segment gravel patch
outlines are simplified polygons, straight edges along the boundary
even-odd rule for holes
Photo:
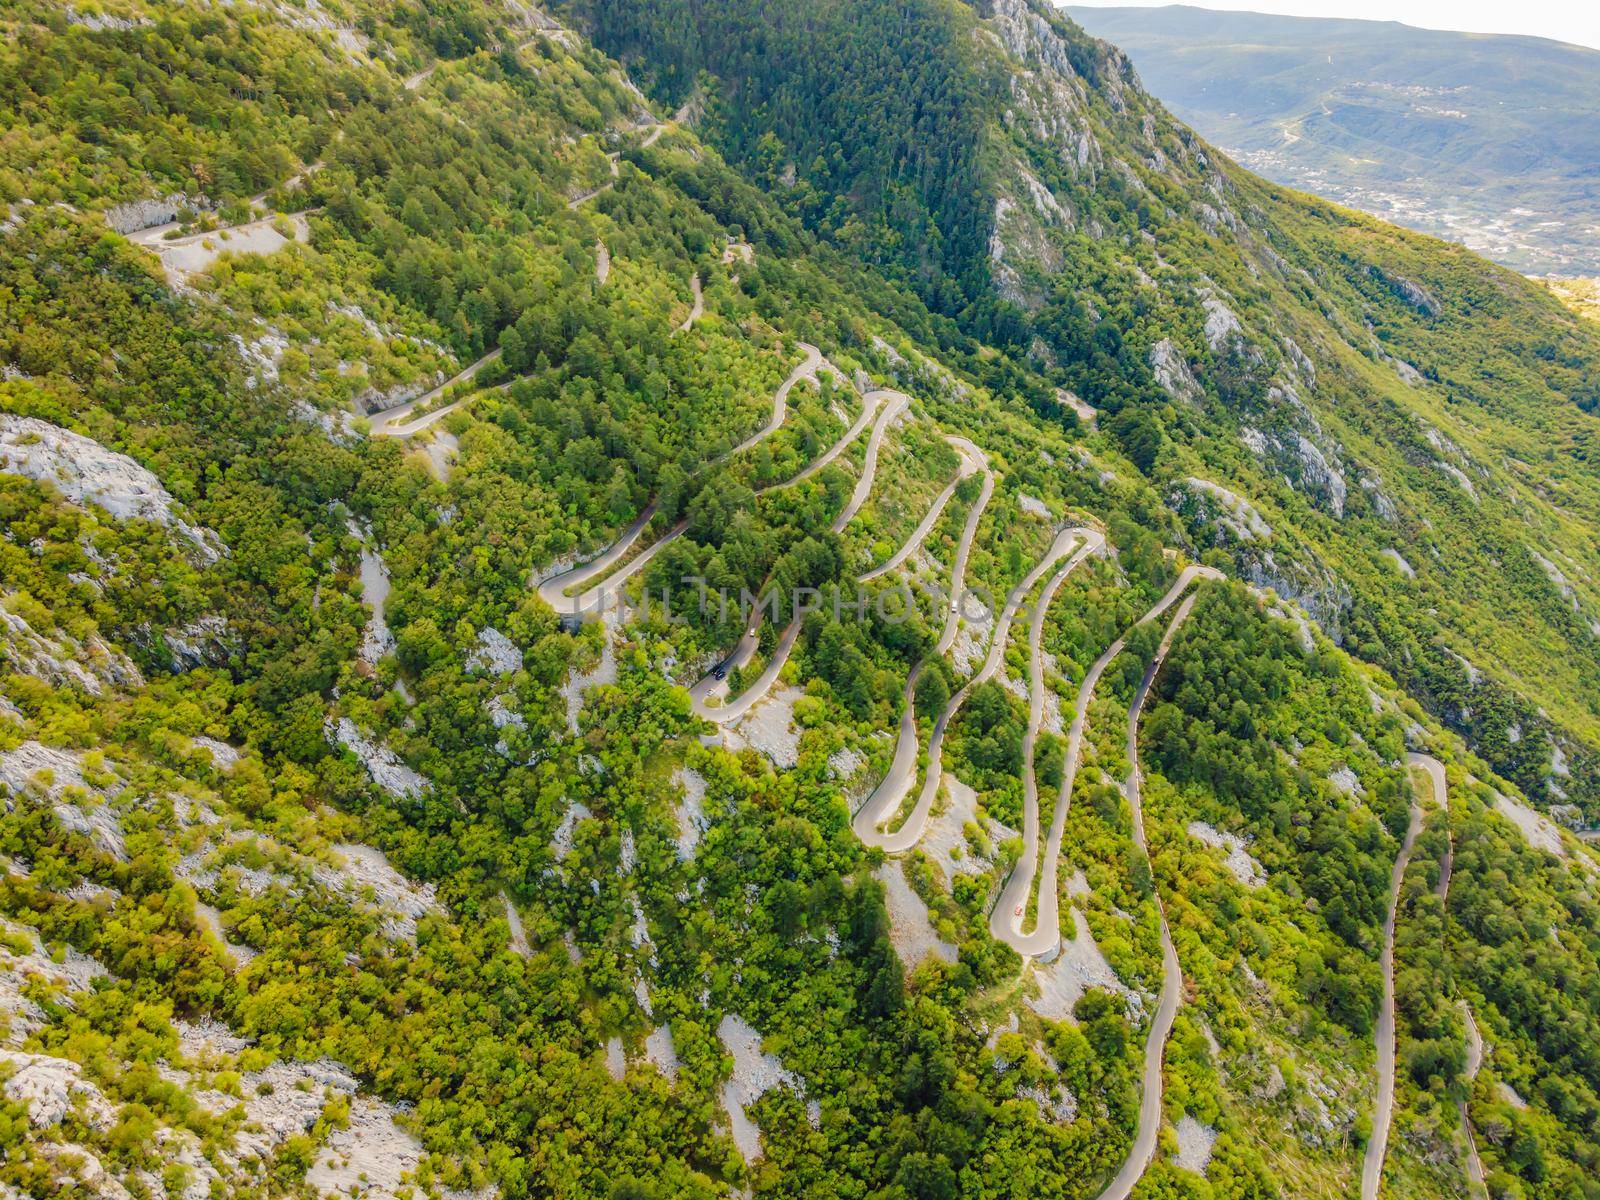
[[[449,431],[436,427],[433,437],[426,443],[424,450],[431,474],[440,482],[447,482],[459,451],[459,439]]]
[[[605,1042],[604,1053],[605,1063],[609,1075],[615,1080],[619,1081],[623,1079],[626,1069],[626,1060],[624,1046],[620,1036],[613,1036]]]
[[[584,691],[593,687],[614,684],[619,676],[614,645],[614,613],[608,612],[602,618],[602,642],[601,657],[595,668],[587,673],[574,673],[560,691],[565,702],[567,721],[570,732],[576,735],[579,731],[578,718],[582,708]]]
[[[676,1083],[679,1067],[679,1063],[670,1026],[663,1024],[654,1029],[646,1039],[644,1049],[646,1061],[653,1065],[670,1082]]]
[[[975,853],[967,839],[966,825],[978,823],[977,809],[978,799],[975,791],[952,774],[945,772],[942,776],[942,784],[948,799],[943,810],[929,820],[924,834],[923,849],[945,874],[947,879],[957,874],[980,874],[990,867],[992,861]]]
[[[287,238],[275,228],[276,217],[265,218],[225,229],[191,235],[168,241],[150,241],[146,246],[157,253],[170,281],[178,284],[190,275],[206,270],[225,254],[272,254],[293,242],[309,241],[309,226],[303,214],[287,216],[292,236]]]
[[[502,892],[502,899],[509,928],[508,946],[513,952],[524,958],[531,956],[531,948],[520,913],[509,896]]]
[[[683,797],[675,812],[678,831],[675,841],[679,861],[687,861],[693,858],[700,840],[709,823],[704,811],[707,783],[703,776],[692,768],[683,767],[674,773],[673,780],[682,789]]]
[[[1040,995],[1028,1004],[1039,1016],[1051,1020],[1071,1020],[1073,1008],[1086,990],[1096,988],[1126,996],[1133,995],[1117,976],[1092,935],[1086,917],[1075,907],[1071,909],[1075,936],[1069,941],[1063,940],[1059,955],[1049,963],[1034,966],[1035,978],[1039,985]]]
[[[720,1099],[729,1119],[733,1140],[747,1163],[761,1158],[760,1130],[746,1113],[746,1109],[768,1091],[780,1086],[788,1086],[803,1092],[803,1086],[798,1077],[784,1067],[777,1056],[762,1052],[762,1036],[740,1016],[730,1014],[724,1016],[718,1026],[717,1035],[734,1061],[732,1076],[720,1088]]]
[[[1415,570],[1405,557],[1395,548],[1385,548],[1381,553],[1395,568],[1401,575],[1407,578],[1414,578],[1416,574]]]
[[[726,742],[731,749],[752,748],[764,755],[779,769],[788,769],[797,766],[800,736],[793,722],[794,704],[804,693],[794,687],[778,687],[759,703],[744,717],[725,731]]]
[[[1191,821],[1187,828],[1189,836],[1211,848],[1225,851],[1225,865],[1240,883],[1249,888],[1263,887],[1267,881],[1266,871],[1246,850],[1247,841],[1237,835],[1217,830],[1205,822]]]
[[[1558,828],[1553,822],[1521,801],[1496,792],[1495,810],[1518,828],[1529,845],[1561,858],[1567,856]]]
[[[1527,1102],[1516,1090],[1513,1086],[1508,1083],[1502,1081],[1497,1084],[1497,1089],[1503,1101],[1519,1111],[1528,1109]]]
[[[907,882],[900,861],[889,861],[881,864],[874,876],[885,885],[886,905],[891,923],[891,941],[906,967],[915,967],[931,954],[947,962],[955,962],[958,956],[958,947],[939,938],[932,925],[928,906]]]
[[[1173,1161],[1182,1169],[1203,1175],[1211,1159],[1217,1136],[1216,1130],[1186,1114],[1177,1122],[1176,1129],[1178,1148]]]
[[[960,597],[961,623],[951,649],[951,660],[958,676],[969,676],[975,667],[986,655],[989,638],[994,628],[994,615],[977,594],[969,591]]]
[[[359,575],[363,601],[371,610],[371,615],[365,628],[359,653],[361,661],[371,666],[395,649],[395,640],[385,620],[384,606],[391,589],[391,580],[381,556],[370,548],[363,546],[360,557]]]
[[[419,1192],[410,1182],[424,1158],[423,1147],[394,1121],[394,1108],[377,1101],[359,1096],[351,1102],[348,1127],[333,1131],[304,1179],[323,1198],[359,1196],[364,1200],[399,1200]],[[462,1193],[443,1193],[447,1196],[458,1196]]]

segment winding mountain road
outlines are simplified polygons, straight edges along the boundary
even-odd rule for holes
[[[691,276],[690,285],[692,296],[692,303],[690,311],[682,323],[676,328],[676,332],[681,333],[689,331],[693,326],[704,314],[704,298],[700,275],[696,273]]]
[[[618,540],[595,558],[541,580],[536,586],[540,598],[559,614],[581,622],[600,615],[611,597],[669,543],[687,530],[687,519],[678,523],[655,543],[638,554],[613,575],[606,575],[630,550],[658,508],[653,500]],[[815,347],[801,342],[805,358],[780,387],[774,406],[776,420],[716,460],[720,461],[749,448],[776,429],[786,411],[786,393],[802,378],[814,378],[820,369],[835,370]],[[788,482],[763,489],[758,494],[804,480],[842,452],[869,423],[877,406],[868,403],[859,419],[844,436],[821,457]],[[595,579],[600,581],[574,597],[571,592]],[[752,643],[744,661],[755,651]]]
[[[1136,1136],[1122,1167],[1100,1195],[1099,1200],[1127,1200],[1154,1158],[1163,1118],[1164,1054],[1182,996],[1181,968],[1158,886],[1154,888],[1159,917],[1163,967],[1163,983],[1145,1045],[1139,1120]],[[1127,752],[1130,770],[1125,790],[1132,810],[1134,839],[1150,865],[1142,808],[1142,783],[1138,749],[1138,730],[1144,704],[1176,633],[1193,608],[1198,593],[1190,593],[1176,610],[1164,633],[1159,648],[1145,672],[1130,711],[1127,738]]]
[[[472,380],[484,368],[498,361],[502,352],[495,348],[442,384],[422,395],[404,403],[369,415],[371,436],[407,437],[436,423],[463,405],[471,397],[464,397],[438,410],[427,413],[413,421],[406,421],[411,414],[435,401],[454,386]]]
[[[771,659],[759,677],[738,697],[713,706],[707,702],[715,697],[720,700],[728,695],[727,673],[748,663],[758,649],[762,615],[758,610],[729,656],[722,661],[718,670],[707,674],[690,689],[691,709],[695,715],[718,724],[726,724],[738,719],[767,694],[792,652],[803,622],[803,614],[795,615],[781,633]],[[831,524],[831,531],[836,534],[843,531],[865,503],[873,488],[882,441],[894,419],[908,408],[910,399],[902,393],[885,391],[876,394],[887,399],[881,406],[869,440],[862,472],[849,502]]]
[[[1045,554],[1011,591],[994,629],[987,655],[979,670],[951,697],[936,719],[929,743],[922,785],[910,814],[898,829],[890,831],[881,828],[896,815],[909,788],[909,777],[900,787],[888,776],[869,796],[852,820],[852,827],[862,842],[894,854],[908,850],[920,840],[942,782],[942,745],[947,729],[969,695],[997,672],[1003,660],[1010,627],[1024,600],[1058,561],[1096,531],[1071,526],[1059,531]]]
[[[580,194],[568,200],[567,207],[570,211],[575,211],[588,203],[604,192],[611,189],[620,175],[620,154],[615,152],[605,154],[611,177],[608,181],[598,187]]]
[[[915,777],[920,741],[914,705],[915,689],[927,659],[923,659],[909,672],[903,694],[903,706],[894,755],[888,770],[853,818],[853,827],[860,837],[864,828],[875,837],[877,827],[899,810]],[[950,580],[949,601],[944,628],[929,658],[941,656],[950,650],[959,629],[961,600],[965,593],[965,575],[975,535],[994,490],[994,476],[985,454],[967,441],[985,477],[980,493],[969,510],[954,556]]]
[[[843,376],[824,357],[816,346],[801,341],[800,347],[804,354],[802,362],[794,368],[774,394],[772,415],[768,423],[733,448],[728,454],[735,455],[751,449],[782,426],[787,416],[787,398],[791,390],[802,380],[814,382],[824,368],[843,381]]]
[[[1489,1195],[1485,1176],[1466,1099],[1462,1099],[1458,1104],[1458,1110],[1467,1141],[1467,1171],[1470,1187],[1476,1200],[1483,1200]],[[1463,1000],[1461,1006],[1467,1034],[1467,1056],[1465,1074],[1469,1092],[1477,1077],[1484,1059],[1484,1044],[1470,1006]]]
[[[944,511],[961,482],[981,469],[986,459],[968,439],[948,434],[945,440],[956,448],[961,459],[956,477],[936,498],[932,506],[914,531],[895,554],[883,564],[859,576],[860,582],[868,582],[900,567],[923,542]]]
[[[1122,652],[1128,635],[1124,633],[1104,651],[1085,675],[1076,698],[1061,781],[1044,856],[1034,931],[1024,932],[1018,907],[1026,908],[1035,875],[1036,842],[1019,861],[990,915],[991,933],[1027,957],[1052,957],[1060,943],[1058,885],[1060,851],[1075,777],[1081,758],[1090,701],[1105,668]],[[1135,623],[1135,628],[1156,619],[1166,612],[1197,579],[1222,579],[1220,572],[1208,567],[1193,565],[1185,568],[1161,599]],[[1103,546],[1103,535],[1094,533]],[[1180,614],[1187,617],[1187,606]]]
[[[537,593],[558,615],[581,621],[601,615],[609,597],[667,545],[686,530],[688,521],[682,521],[612,575],[607,573],[629,551],[656,513],[657,505],[653,500],[614,543],[599,555],[566,571],[549,577],[536,584]],[[601,581],[574,596],[568,593],[596,578]]]
[[[1392,1120],[1396,1069],[1396,1030],[1394,964],[1395,937],[1400,890],[1412,850],[1422,825],[1423,806],[1414,800],[1409,809],[1408,826],[1393,868],[1380,962],[1383,976],[1383,999],[1375,1030],[1377,1057],[1377,1090],[1372,1126],[1364,1158],[1360,1193],[1363,1200],[1377,1200]],[[1440,805],[1447,804],[1446,779],[1443,765],[1431,755],[1408,752],[1404,759],[1408,769],[1425,771],[1430,779],[1433,802]]]
[[[1039,811],[1037,781],[1034,761],[1038,735],[1043,717],[1045,693],[1043,629],[1053,598],[1070,573],[1091,553],[1103,547],[1105,539],[1098,536],[1086,539],[1074,555],[1046,584],[1034,606],[1028,637],[1029,655],[1029,714],[1022,747],[1024,801],[1023,856],[1012,876],[1021,899],[1010,906],[1015,925],[1020,925],[1020,916],[1014,910],[1026,905],[1039,847]],[[991,912],[991,928],[997,916],[1009,910],[1002,895],[1002,903]]]

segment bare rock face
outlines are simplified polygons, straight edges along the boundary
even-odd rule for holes
[[[522,668],[523,661],[521,652],[505,634],[492,627],[487,627],[479,632],[475,649],[466,662],[469,670],[485,671],[498,676],[514,673]]]
[[[35,630],[24,617],[0,607],[0,644],[11,669],[57,686],[74,685],[93,695],[100,695],[104,686],[135,688],[143,686],[144,680],[137,668],[125,655],[96,636],[89,636],[81,641],[58,631],[48,635]]]
[[[325,731],[330,741],[351,751],[366,767],[374,782],[392,795],[409,799],[419,798],[428,788],[427,780],[407,765],[388,747],[367,737],[349,717],[341,717],[336,721],[330,720]]]
[[[1297,430],[1290,430],[1284,433],[1266,433],[1247,426],[1241,433],[1241,440],[1264,465],[1283,476],[1299,491],[1335,518],[1344,518],[1350,488],[1331,451],[1325,451],[1316,440]],[[1283,394],[1274,388],[1274,395]]]
[[[321,1197],[342,1197],[358,1195],[368,1200],[392,1200],[424,1193],[413,1182],[426,1154],[420,1143],[396,1122],[394,1107],[360,1095],[351,1102],[347,1126],[333,1131],[306,1176],[306,1183]],[[469,1193],[443,1192],[449,1200],[463,1200]],[[485,1198],[489,1193],[476,1193]]]
[[[1229,532],[1240,542],[1264,541],[1272,536],[1273,530],[1248,500],[1220,484],[1196,477],[1188,477],[1171,499],[1172,505],[1181,511],[1193,508],[1197,517]]]
[[[224,616],[213,614],[196,619],[181,627],[165,631],[164,639],[171,656],[173,669],[179,673],[207,666],[225,666],[237,647]]]
[[[716,1033],[733,1062],[732,1076],[722,1085],[720,1096],[735,1143],[746,1162],[752,1162],[762,1155],[760,1130],[746,1110],[768,1091],[780,1087],[789,1087],[803,1094],[803,1082],[777,1056],[763,1051],[761,1034],[740,1016],[730,1014],[723,1016]],[[814,1128],[820,1115],[814,1105],[807,1105]]]
[[[1369,269],[1373,276],[1388,287],[1399,298],[1426,316],[1437,317],[1442,310],[1439,301],[1429,290],[1407,277],[1374,267]]]
[[[1277,593],[1280,598],[1296,602],[1323,630],[1335,644],[1342,644],[1344,632],[1343,624],[1354,599],[1349,587],[1330,568],[1318,563],[1309,564],[1296,560],[1282,561],[1269,550],[1247,554],[1240,562],[1240,575],[1245,582]]]
[[[174,512],[175,501],[153,474],[130,457],[109,450],[89,438],[35,418],[0,413],[0,471],[51,484],[72,502],[93,504],[120,520],[142,519],[172,528],[191,542],[204,562],[214,562],[227,551],[214,532],[188,524]]]
[[[417,922],[420,918],[443,911],[437,901],[431,884],[417,885],[408,880],[393,867],[382,852],[370,846],[352,843],[336,845],[334,849],[341,861],[337,869],[330,872],[318,870],[315,877],[326,886],[355,894],[360,899],[370,894],[373,903],[384,916],[384,932],[393,939],[415,943]]]
[[[1208,847],[1222,851],[1224,855],[1224,865],[1244,887],[1257,888],[1264,886],[1267,881],[1266,873],[1259,863],[1246,849],[1247,841],[1239,835],[1219,830],[1205,822],[1191,821],[1186,829],[1190,836]]]
[[[116,1120],[115,1109],[96,1085],[83,1077],[82,1068],[70,1060],[41,1055],[0,1050],[0,1063],[8,1066],[12,1072],[0,1089],[8,1100],[26,1105],[30,1123],[36,1127],[59,1126],[69,1115],[76,1114],[91,1128],[101,1132],[109,1129]]]
[[[43,745],[37,741],[30,740],[0,755],[0,782],[15,792],[21,792],[30,780],[38,780],[43,792],[53,799],[70,787],[88,792],[94,791],[84,779],[80,756],[72,751]]]
[[[1202,301],[1206,314],[1204,332],[1208,345],[1214,350],[1221,350],[1232,338],[1243,338],[1243,330],[1240,320],[1230,307],[1223,301],[1214,297],[1208,297]]]
[[[175,221],[183,210],[203,211],[213,207],[210,198],[203,196],[190,196],[175,192],[167,196],[127,202],[113,206],[105,211],[107,225],[118,233],[127,234]],[[81,23],[88,24],[94,20],[114,20],[114,18],[87,18]]]
[[[1164,338],[1150,347],[1147,360],[1157,382],[1173,399],[1189,403],[1197,402],[1203,393],[1185,358],[1170,338]]]

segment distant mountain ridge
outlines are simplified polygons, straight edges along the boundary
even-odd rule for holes
[[[1267,176],[1424,232],[1447,237],[1525,273],[1584,274],[1600,271],[1600,58],[1600,51],[1538,38],[1424,30],[1393,22],[1290,17],[1179,6],[1103,8],[1068,6],[1067,10],[1092,33],[1118,44],[1131,56],[1146,86],[1185,120],[1251,168]]]

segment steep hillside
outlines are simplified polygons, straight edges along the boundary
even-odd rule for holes
[[[1139,88],[1126,58],[1042,7],[1015,0],[974,8],[952,2],[793,5],[760,22],[735,3],[639,8],[590,0],[579,6],[600,40],[677,103],[696,69],[713,73],[698,102],[711,136],[821,234],[894,270],[938,304],[949,299],[925,268],[936,255],[964,290],[958,318],[973,335],[1008,346],[1102,413],[1103,422],[1185,520],[1196,549],[1219,545],[1245,576],[1302,600],[1335,638],[1388,669],[1527,789],[1596,810],[1594,787],[1551,776],[1551,757],[1592,761],[1599,741],[1600,556],[1583,513],[1596,511],[1600,339],[1535,286],[1457,250],[1270,187],[1218,156]],[[856,103],[852,89],[904,79],[926,128],[913,139],[883,105]],[[1234,493],[1260,513],[1252,523],[1228,519]],[[916,39],[885,32],[914,11]]]
[[[1479,1170],[1493,1196],[1600,1196],[1600,858],[1558,822],[1596,803],[1594,330],[1470,256],[1282,194],[1224,163],[1141,94],[1120,56],[1024,3],[634,7],[593,28],[627,63],[527,5],[28,3],[0,11],[0,881],[0,1196],[886,1197],[1306,1197],[1458,1195]]]
[[[1448,238],[1515,269],[1535,275],[1600,271],[1600,180],[1594,165],[1600,149],[1591,116],[1600,100],[1600,50],[1542,39],[1423,30],[1392,22],[1292,17],[1169,6],[1139,8],[1071,7],[1067,10],[1091,32],[1120,46],[1133,60],[1145,85],[1186,121],[1240,162],[1276,182],[1303,189],[1420,231]]]

